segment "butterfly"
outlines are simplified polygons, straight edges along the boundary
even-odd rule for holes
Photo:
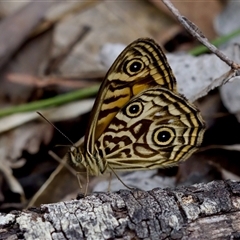
[[[194,152],[198,149],[202,142],[205,130],[205,124],[199,110],[183,96],[177,92],[177,87],[174,75],[165,55],[158,44],[154,40],[147,38],[140,38],[128,45],[117,58],[107,73],[98,93],[90,116],[90,120],[86,132],[84,142],[78,147],[72,147],[68,157],[72,165],[79,169],[85,169],[89,175],[98,175],[113,171],[141,170],[170,167],[176,165],[181,161],[186,160]]]

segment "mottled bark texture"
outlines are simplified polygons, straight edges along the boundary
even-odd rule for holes
[[[125,190],[121,190],[116,193],[96,193],[78,200],[43,205],[38,209],[27,210],[20,212],[15,211],[5,215],[1,213],[0,220],[0,239],[42,239],[46,240],[51,239],[118,239],[240,239],[240,182],[228,181],[215,181],[207,184],[201,184],[173,189],[161,189],[157,188],[147,192],[138,190],[133,191]]]

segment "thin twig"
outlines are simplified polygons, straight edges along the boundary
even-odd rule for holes
[[[210,91],[216,88],[217,87],[224,85],[226,83],[231,80],[238,75],[238,71],[235,69],[230,69],[229,71],[225,73],[221,76],[213,81],[213,82],[196,94],[190,99],[188,99],[192,102],[193,102],[198,99],[204,96]]]
[[[76,176],[76,172],[67,162],[62,159],[56,154],[52,151],[50,150],[48,153],[54,160],[61,164],[68,170],[69,170],[70,173],[74,175],[72,176]]]
[[[91,76],[87,78],[81,76],[77,77],[73,77],[51,76],[45,76],[41,77],[28,74],[12,73],[7,73],[5,76],[6,80],[13,83],[17,83],[23,85],[40,88],[56,86],[71,88],[77,89],[87,87],[85,88],[92,86],[97,81],[101,79],[102,80],[104,76],[102,73],[99,73],[99,76],[95,78],[94,75],[92,78]]]
[[[90,27],[88,26],[84,26],[81,31],[80,31],[78,35],[73,41],[69,43],[68,47],[65,48],[60,55],[51,59],[50,60],[47,68],[45,71],[46,74],[50,74],[55,71],[56,71],[57,67],[63,62],[72,50],[76,44],[78,44],[82,39],[86,37],[86,36],[90,31]]]
[[[211,41],[212,44],[217,47],[219,46],[240,35],[240,28],[238,29],[233,31],[229,33],[216,38],[212,40]],[[200,45],[188,51],[188,53],[194,56],[197,56],[202,54],[205,53],[209,52],[208,48],[203,45]]]
[[[169,0],[161,0],[176,17],[181,24],[192,36],[196,38],[212,52],[216,55],[223,61],[233,69],[236,70],[240,68],[240,65],[231,60],[224,54],[220,51],[213,45],[212,45],[200,30],[197,26],[185,17],[180,14],[180,13],[173,5]]]

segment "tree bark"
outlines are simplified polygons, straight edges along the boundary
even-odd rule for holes
[[[8,214],[0,214],[0,239],[38,239],[42,240],[55,239],[125,239],[235,239],[240,238],[240,182],[228,181],[215,181],[207,184],[198,184],[186,187],[181,187],[174,189],[161,189],[157,188],[147,192],[140,190],[128,191],[130,190],[121,190],[115,193],[95,193],[89,196],[67,202],[63,202],[43,205],[39,208],[33,208],[29,210],[19,211],[14,211]]]

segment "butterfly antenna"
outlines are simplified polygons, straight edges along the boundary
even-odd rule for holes
[[[74,144],[63,132],[59,129],[51,122],[39,112],[37,110],[37,114],[38,114],[47,122],[52,126],[62,135],[70,142],[73,147],[74,145]]]

